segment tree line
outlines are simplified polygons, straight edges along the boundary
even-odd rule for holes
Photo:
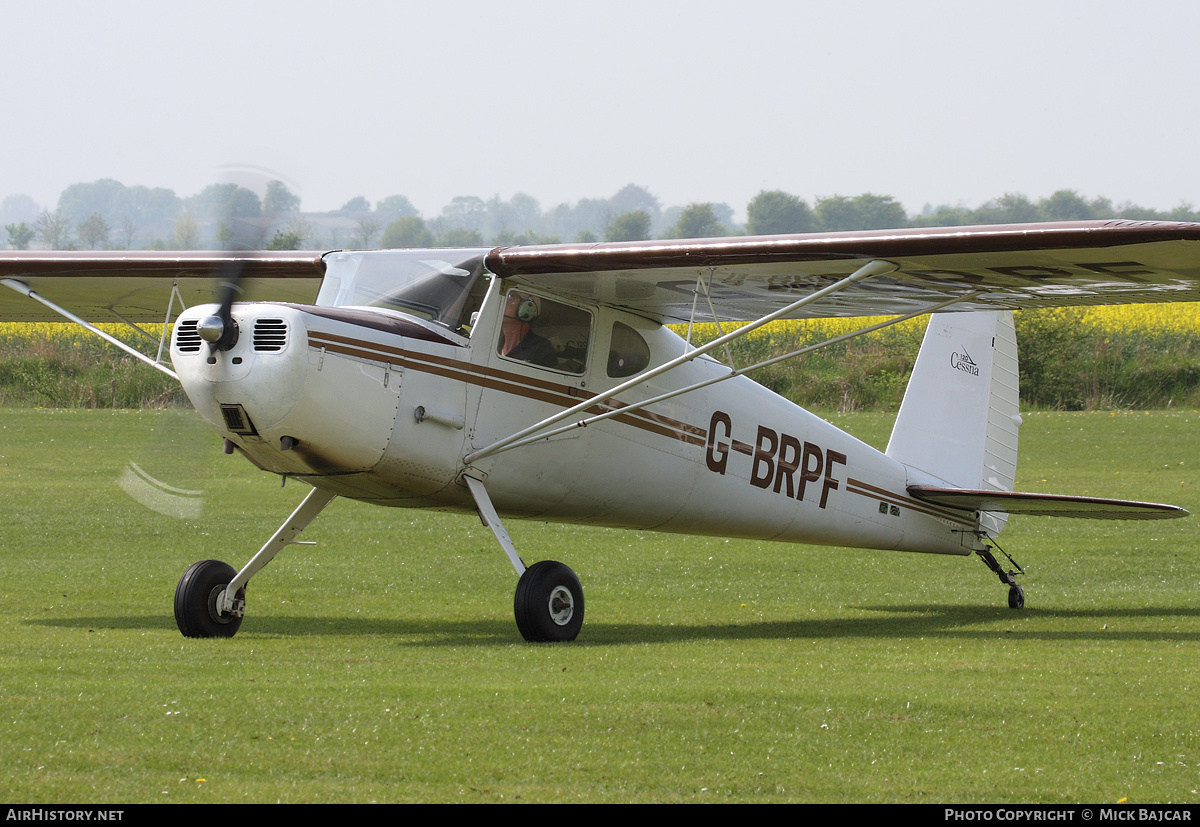
[[[1061,190],[1037,201],[1010,192],[972,209],[962,205],[926,206],[918,215],[909,215],[894,197],[870,193],[816,198],[811,205],[803,197],[780,190],[761,190],[748,204],[745,224],[736,223],[734,209],[725,203],[702,202],[666,207],[646,188],[630,183],[608,198],[588,198],[543,209],[535,197],[520,192],[508,199],[458,196],[434,215],[424,218],[405,195],[392,195],[372,205],[363,195],[349,199],[338,211],[303,213],[300,198],[279,180],[267,182],[263,196],[237,184],[214,184],[185,199],[166,188],[128,187],[110,178],[72,185],[62,192],[54,209],[40,207],[26,195],[8,196],[0,205],[0,216],[9,249],[248,249],[455,247],[707,237],[1115,218],[1200,221],[1200,212],[1185,202],[1168,213],[1099,197],[1090,200],[1073,190]]]

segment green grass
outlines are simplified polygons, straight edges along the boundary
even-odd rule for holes
[[[472,516],[388,510],[337,500],[304,535],[318,546],[292,546],[252,582],[243,629],[231,640],[183,640],[170,608],[177,578],[190,563],[210,556],[244,564],[305,492],[220,453],[219,440],[186,411],[7,410],[0,419],[0,799],[25,803],[462,801],[505,802],[1197,802],[1200,788],[1200,598],[1195,519],[1145,523],[1015,520],[1000,540],[1026,569],[1027,610],[1008,611],[1005,590],[978,560],[793,546],[511,522],[507,525],[525,559],[560,558],[579,573],[587,593],[587,623],[575,645],[521,643],[512,618],[513,573],[487,530]],[[1166,501],[1199,511],[1200,413],[1030,414],[1022,431],[1021,489]],[[200,520],[174,519],[146,510],[115,484],[130,459],[171,484],[207,491]],[[877,446],[886,441],[889,417],[856,413],[830,419]]]

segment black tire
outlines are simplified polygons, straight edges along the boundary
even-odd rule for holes
[[[1012,585],[1009,590],[1008,601],[1010,609],[1024,609],[1024,598],[1023,589],[1018,585]]]
[[[518,629],[525,640],[531,642],[562,642],[574,640],[580,631],[584,617],[584,600],[582,588],[576,575],[569,567],[554,561],[541,561],[527,568],[518,583],[514,600],[514,611]]]
[[[183,635],[190,638],[232,637],[239,629],[243,618],[229,614],[219,614],[216,610],[216,599],[236,575],[236,571],[228,564],[215,560],[206,560],[195,563],[185,571],[177,586],[174,603],[175,615],[178,627]],[[244,588],[236,595],[244,600]]]

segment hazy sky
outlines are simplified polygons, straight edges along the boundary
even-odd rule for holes
[[[807,198],[872,192],[896,196],[911,213],[927,203],[978,204],[1009,191],[1039,198],[1061,188],[1162,209],[1200,200],[1199,2],[1056,0],[981,2],[806,0],[603,0],[490,0],[218,2],[0,2],[4,125],[0,133],[0,197],[21,192],[51,207],[68,184],[106,178],[193,194],[237,169],[258,169],[289,182],[307,210],[333,210],[354,196],[407,195],[428,218],[456,195],[534,195],[543,206],[609,195],[631,181],[650,189],[665,205],[724,200],[739,213],[760,189],[782,189]]]

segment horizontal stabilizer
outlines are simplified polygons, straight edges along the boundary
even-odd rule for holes
[[[998,512],[1011,514],[1102,519],[1155,519],[1186,517],[1189,512],[1177,506],[1144,502],[1061,495],[933,487],[929,486],[908,486],[908,493],[915,498],[947,507],[973,511]]]

